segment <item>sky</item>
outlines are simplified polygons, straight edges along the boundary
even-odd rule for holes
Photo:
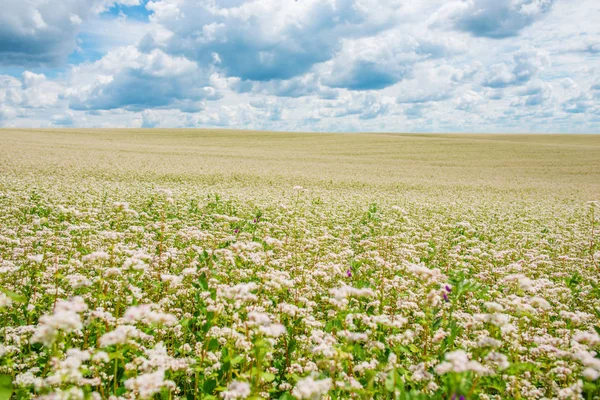
[[[290,131],[365,132],[533,132],[600,133],[600,0],[84,0],[0,0],[0,127],[214,127]]]

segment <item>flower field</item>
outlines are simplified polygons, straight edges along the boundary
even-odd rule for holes
[[[600,139],[596,136],[519,136],[333,135],[187,131],[0,131],[0,399],[260,399],[600,399],[600,182]]]

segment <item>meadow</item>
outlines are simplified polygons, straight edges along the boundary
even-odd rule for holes
[[[330,399],[599,399],[600,393],[600,135],[439,135],[282,133],[217,130],[2,130],[0,139],[0,400],[7,399]]]

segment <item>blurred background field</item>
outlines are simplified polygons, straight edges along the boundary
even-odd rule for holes
[[[16,177],[32,174],[39,178],[58,178],[63,177],[112,181],[140,181],[159,183],[181,183],[230,189],[268,190],[300,185],[319,191],[388,195],[411,193],[447,196],[503,194],[520,197],[528,195],[589,201],[598,197],[600,190],[600,135],[585,135],[375,134],[282,133],[224,130],[104,130],[100,129],[48,130],[20,130],[2,129],[0,133],[0,169],[3,174]]]

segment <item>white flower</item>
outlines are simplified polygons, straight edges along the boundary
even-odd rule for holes
[[[427,371],[427,367],[424,363],[420,363],[415,367],[410,369],[413,371],[412,377],[411,375],[411,380],[418,382],[430,380],[432,379],[432,374]]]
[[[167,198],[169,198],[173,196],[173,193],[171,189],[163,188],[159,188],[155,191],[160,194],[166,197]]]
[[[445,331],[441,328],[439,328],[435,333],[433,338],[433,342],[436,343],[440,342],[441,341],[447,336],[448,336],[448,332]]]
[[[330,289],[329,291],[331,296],[330,302],[339,308],[343,308],[349,303],[347,297],[365,298],[371,298],[376,296],[375,292],[369,288],[356,288],[349,286],[345,285],[339,288]]]
[[[84,400],[85,396],[84,391],[80,388],[76,387],[72,387],[66,390],[58,389],[52,393],[36,397],[37,399],[42,400]]]
[[[504,307],[502,305],[495,302],[487,302],[484,304],[488,311],[494,313],[498,313],[504,311]]]
[[[509,367],[510,365],[508,358],[506,355],[496,352],[490,352],[485,358],[485,360],[494,364],[499,368],[497,369],[503,370]]]
[[[93,361],[97,363],[106,363],[110,361],[110,359],[109,354],[103,351],[100,351],[93,355],[92,360]]]
[[[271,319],[269,315],[264,313],[255,312],[252,312],[248,313],[248,319],[251,325],[261,325],[265,326],[270,324],[271,323]]]
[[[434,279],[441,276],[441,273],[439,269],[428,269],[425,265],[421,264],[407,264],[407,270],[412,273],[419,277],[422,277],[428,279]]]
[[[305,399],[318,400],[322,396],[329,392],[332,386],[332,382],[331,378],[327,378],[322,380],[315,380],[311,377],[307,377],[298,381],[292,392],[294,396],[300,399]]]
[[[475,314],[475,319],[484,322],[492,324],[499,327],[503,327],[510,323],[510,316],[506,314],[498,313],[492,314]]]
[[[129,204],[126,202],[114,202],[113,205],[116,209],[124,211],[129,209]]]
[[[220,395],[223,399],[227,400],[240,399],[244,399],[248,397],[251,393],[251,389],[250,385],[246,382],[242,382],[233,380],[228,386],[226,391],[223,391]]]
[[[89,262],[98,261],[107,260],[111,257],[110,256],[107,252],[101,251],[97,251],[83,257],[82,258],[83,261],[91,261]]]
[[[133,306],[127,309],[123,318],[124,322],[129,323],[144,322],[150,324],[163,324],[169,326],[176,325],[177,319],[174,315],[152,310],[155,306],[151,304],[145,304],[138,306]]]
[[[40,264],[43,260],[44,256],[43,254],[40,254],[36,255],[31,255],[27,257],[32,262]]]
[[[238,284],[232,287],[228,287],[223,290],[220,295],[228,299],[240,300],[246,302],[255,301],[259,298],[257,296],[251,293],[251,291],[258,289],[258,285],[252,281],[248,283],[244,283]]]
[[[588,368],[590,367],[586,368],[585,368],[582,373],[582,376],[588,380],[593,381],[597,380],[600,376],[600,372],[592,368]]]
[[[580,343],[586,343],[590,345],[591,346],[595,346],[599,344],[600,344],[600,336],[595,332],[583,332],[582,331],[575,333],[573,336],[573,340]]]
[[[41,385],[41,378],[37,378],[31,370],[28,371],[20,374],[18,374],[15,378],[15,384],[18,386],[26,387],[33,386],[37,383],[37,384]]]
[[[54,341],[58,332],[71,333],[82,330],[83,326],[81,319],[80,314],[87,309],[87,305],[82,297],[75,297],[69,301],[62,300],[58,302],[52,315],[44,315],[39,319],[39,323],[31,339],[34,343],[39,342],[49,347]]]
[[[12,299],[7,296],[3,293],[0,292],[0,308],[3,308],[11,305],[12,303]]]
[[[258,329],[266,335],[272,337],[278,337],[286,333],[287,332],[285,326],[281,324],[271,324],[267,326],[262,326]]]
[[[131,339],[150,339],[152,336],[147,335],[139,330],[134,326],[128,325],[119,325],[115,330],[106,333],[100,337],[99,342],[100,347],[105,347],[119,344],[123,344],[127,343]]]
[[[530,304],[535,307],[539,308],[543,310],[547,310],[551,308],[551,304],[543,298],[538,296],[537,296],[530,298]]]
[[[456,350],[445,355],[445,361],[439,364],[435,368],[435,370],[438,375],[442,375],[453,372],[456,373],[471,371],[479,375],[486,375],[490,373],[490,370],[482,365],[478,362],[469,359],[469,355],[463,350]]]
[[[71,274],[64,277],[68,280],[70,286],[74,289],[76,289],[84,287],[88,287],[92,285],[92,281],[84,275],[78,273],[76,274]]]
[[[159,370],[151,373],[142,374],[134,378],[128,379],[125,382],[125,388],[138,394],[139,398],[143,399],[147,399],[152,397],[164,388],[175,389],[175,383],[169,380],[165,380],[165,370]]]

